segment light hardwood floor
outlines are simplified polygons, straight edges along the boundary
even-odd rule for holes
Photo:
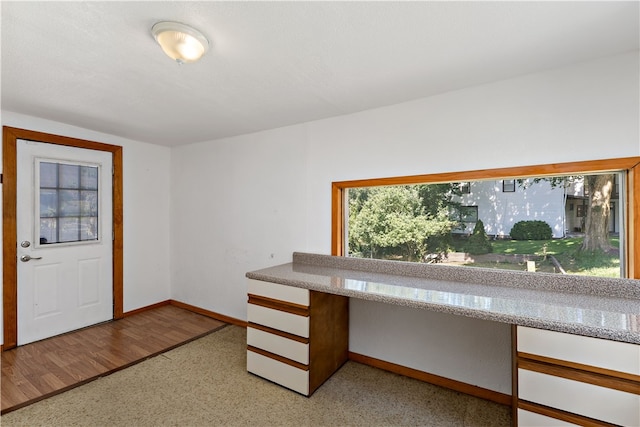
[[[67,390],[127,367],[219,329],[227,324],[217,320],[170,305],[163,305],[122,319],[101,324],[4,351],[1,356],[1,414],[6,413]]]

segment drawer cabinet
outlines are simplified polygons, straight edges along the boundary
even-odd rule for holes
[[[517,391],[517,417],[519,426],[592,425],[607,425],[640,426],[640,346],[632,344],[517,326],[516,331],[516,367],[515,371]]]
[[[248,279],[248,294],[267,298],[278,301],[294,304],[305,307],[309,306],[310,291],[306,289],[298,288],[279,284]]]
[[[341,366],[345,363],[348,357],[348,298],[279,284],[248,279],[248,289],[247,368],[249,372],[281,385],[304,395],[309,396]]]
[[[247,351],[247,367],[248,371],[304,395],[309,395],[309,371],[307,370],[298,368],[289,364],[278,361],[268,356],[263,355],[253,351]]]
[[[517,414],[519,425],[523,426],[536,427],[546,426],[561,427],[573,427],[579,425],[567,421],[563,421],[533,412],[527,411],[522,409],[518,409]]]
[[[255,324],[247,329],[247,345],[262,349],[269,352],[303,364],[308,365],[309,361],[309,345],[308,340],[297,340],[277,335],[268,330],[257,329],[258,325]]]
[[[309,316],[282,311],[283,307],[277,309],[258,305],[263,302],[253,298],[248,305],[247,312],[249,322],[270,327],[280,331],[304,337],[309,337]]]
[[[543,330],[525,327],[518,327],[518,352],[536,355],[543,355],[555,359],[621,372],[626,372],[640,377],[640,345],[606,340],[552,331]]]

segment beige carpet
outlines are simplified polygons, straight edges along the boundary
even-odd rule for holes
[[[510,426],[510,408],[352,362],[347,363],[309,399],[246,372],[246,329],[234,326],[228,327],[173,350],[111,375],[5,415],[0,418],[1,426],[161,426],[344,426],[351,425],[374,426],[410,425],[433,426]]]

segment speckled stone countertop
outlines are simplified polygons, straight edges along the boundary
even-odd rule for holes
[[[631,343],[640,344],[640,280],[619,279],[473,268],[341,257],[294,252],[293,262],[246,273],[248,278],[276,283],[350,297],[448,313],[470,317]]]

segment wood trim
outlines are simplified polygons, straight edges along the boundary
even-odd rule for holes
[[[415,379],[446,388],[507,406],[512,406],[512,396],[507,394],[502,393],[469,384],[411,368],[356,353],[349,352],[349,360]]]
[[[310,291],[310,311],[309,334],[310,338],[309,355],[309,364],[311,368],[309,376],[309,396],[337,371],[348,359],[349,331],[349,297],[336,295],[315,291]]]
[[[160,302],[129,311],[125,313],[123,313],[122,318],[127,317],[138,314],[143,312],[161,307],[168,305],[171,305],[170,300],[166,300]]]
[[[626,248],[628,254],[627,271],[627,277],[631,278],[640,279],[640,165],[636,165],[628,170],[628,188],[627,193],[633,196],[628,198],[627,205],[627,217],[629,220]]]
[[[120,146],[87,140],[71,137],[52,134],[36,131],[26,129],[16,128],[8,126],[3,126],[4,131],[12,133],[16,138],[38,142],[44,142],[52,144],[100,151],[113,152],[121,150],[123,148]]]
[[[521,359],[527,359],[536,362],[561,366],[572,369],[594,373],[636,382],[640,385],[640,375],[593,366],[549,357],[522,352],[517,352],[517,357]]]
[[[2,154],[3,168],[3,250],[3,351],[17,346],[17,223],[16,219],[17,209],[17,135],[9,128],[3,126],[3,150]]]
[[[273,335],[279,336],[294,341],[304,344],[309,344],[309,338],[302,337],[289,333],[251,322],[248,321],[247,328],[251,328],[263,331]]]
[[[112,186],[113,196],[113,205],[114,205],[112,218],[113,224],[113,276],[114,284],[113,288],[114,312],[114,319],[122,318],[124,313],[124,307],[123,303],[124,299],[124,264],[123,266],[124,253],[123,248],[124,236],[123,199],[123,148],[114,146],[113,155],[113,182]]]
[[[248,303],[296,315],[305,317],[309,317],[309,307],[261,296],[252,294],[248,294]]]
[[[259,348],[248,345],[247,350],[264,356],[296,368],[305,371],[309,371],[309,366],[292,360],[276,354],[263,350]]]
[[[549,375],[590,384],[593,385],[621,391],[634,394],[640,395],[640,383],[636,381],[628,380],[576,369],[539,362],[527,359],[518,359],[518,365],[519,369],[523,369]]]
[[[458,182],[477,180],[549,176],[576,173],[593,173],[611,171],[624,170],[628,172],[627,198],[627,238],[626,253],[627,277],[640,279],[640,248],[640,223],[640,167],[640,157],[629,157],[598,160],[490,169],[470,171],[452,172],[396,177],[367,179],[333,182],[331,192],[332,207],[331,216],[332,231],[331,240],[331,254],[335,256],[345,256],[343,216],[344,212],[344,190],[350,188],[389,185],[403,185],[429,183]]]
[[[174,300],[170,300],[171,305],[191,311],[223,322],[234,325],[246,328],[248,322],[235,318],[211,311],[202,308],[178,301]]]
[[[16,226],[17,204],[17,140],[21,139],[100,151],[111,152],[113,156],[113,209],[112,216],[114,237],[113,246],[113,318],[121,318],[123,314],[123,194],[122,147],[114,145],[23,129],[3,126],[3,149],[2,153],[3,171],[3,304],[3,331],[4,339],[3,350],[17,347],[17,231]]]
[[[344,245],[345,233],[343,221],[344,215],[344,189],[348,188],[340,185],[342,183],[332,183],[331,195],[332,205],[331,221],[332,223],[331,250],[331,254],[334,256],[343,256],[345,251]]]
[[[587,417],[546,406],[526,401],[519,401],[518,408],[524,410],[567,422],[586,427],[616,427],[616,425],[602,421]]]
[[[628,157],[626,158],[619,158],[551,164],[524,166],[468,171],[439,173],[397,177],[366,179],[337,182],[332,183],[340,188],[347,188],[392,185],[404,185],[426,183],[439,183],[493,179],[518,178],[550,176],[567,174],[579,172],[583,174],[622,170],[629,170],[637,166],[640,162],[640,157]]]

